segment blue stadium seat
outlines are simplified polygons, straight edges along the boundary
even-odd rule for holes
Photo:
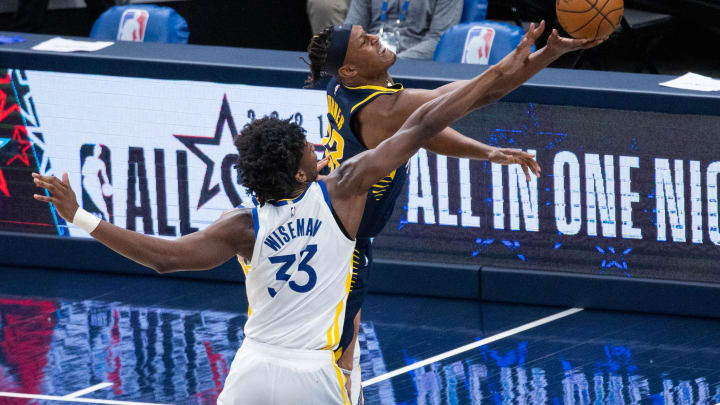
[[[491,65],[495,64],[514,49],[520,42],[525,33],[522,28],[504,23],[489,21],[470,23],[463,23],[452,27],[441,37],[434,54],[434,60],[440,62]]]
[[[128,5],[112,7],[101,15],[94,24],[89,37],[101,40],[122,40],[140,42],[187,43],[189,35],[188,27],[184,18],[171,8],[152,5]]]
[[[486,18],[488,6],[488,0],[464,0],[462,15],[460,21],[461,23],[482,21]]]

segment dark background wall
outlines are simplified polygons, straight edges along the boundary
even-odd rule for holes
[[[304,50],[312,34],[305,9],[305,1],[299,0],[203,0],[201,1],[180,1],[159,3],[159,5],[172,7],[187,20],[190,33],[190,44],[213,45],[283,50]],[[88,36],[93,23],[84,9],[59,9],[48,11],[45,23],[41,33],[74,36]],[[12,23],[13,13],[1,13],[0,18],[0,30],[8,30]]]
[[[720,0],[701,1],[697,0],[662,1],[628,0],[625,5],[673,15],[673,23],[658,32],[651,32],[639,37],[617,36],[591,52],[579,68],[588,69],[633,72],[638,68],[639,55],[648,50],[660,74],[680,75],[689,71],[720,78],[720,59],[709,45],[720,42]],[[298,51],[304,51],[312,34],[307,17],[305,0],[189,0],[157,3],[173,8],[187,20],[190,32],[190,43],[195,44]],[[83,8],[50,10],[41,33],[61,35],[88,36],[93,23]],[[511,8],[513,0],[489,0],[488,19],[507,21],[513,20]],[[13,13],[0,13],[0,30],[9,30],[12,22]],[[572,56],[561,60],[551,66],[557,67],[571,67],[576,57]],[[554,0],[525,0],[530,1],[554,4]]]

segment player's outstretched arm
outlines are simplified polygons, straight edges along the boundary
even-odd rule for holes
[[[222,264],[236,254],[251,258],[255,236],[251,210],[237,210],[223,216],[205,229],[174,240],[168,240],[149,236],[121,228],[102,220],[90,234],[94,238],[118,253],[130,259],[155,270],[160,273],[165,273],[184,270],[207,270]],[[81,209],[77,203],[75,194],[65,173],[62,180],[52,176],[42,176],[33,172],[33,178],[36,185],[50,191],[51,197],[34,194],[35,199],[54,204],[59,215],[68,222],[76,221],[76,215]]]
[[[498,100],[523,83],[562,54],[571,50],[598,45],[599,41],[589,42],[558,37],[555,30],[547,47],[535,53],[531,53],[531,47],[544,30],[545,26],[544,20],[537,28],[533,23],[515,50],[509,54],[500,62],[479,75],[489,80],[484,93],[478,97],[475,108],[479,108]],[[360,112],[360,119],[363,123],[363,140],[369,148],[373,148],[393,134],[417,108],[426,102],[466,86],[469,81],[465,80],[451,83],[433,90],[407,89],[392,96],[380,98]],[[539,176],[540,167],[531,155],[521,151],[492,147],[465,136],[447,126],[436,136],[428,140],[423,146],[427,149],[439,154],[453,157],[486,160],[502,164],[520,164],[527,177],[530,171]]]
[[[374,184],[390,172],[409,160],[425,142],[437,134],[451,123],[478,107],[478,102],[493,82],[502,76],[502,72],[491,67],[492,74],[481,75],[467,82],[464,86],[424,104],[413,113],[395,135],[385,140],[375,148],[364,152],[346,161],[327,178],[331,181],[337,183],[337,191],[342,195],[364,194]]]
[[[545,30],[545,21],[541,21],[538,25],[532,24],[518,47],[512,52],[504,57],[496,66],[508,70],[503,81],[491,89],[491,96],[486,99],[486,103],[491,103],[505,96],[563,55],[570,52],[594,47],[604,42],[604,39],[591,40],[587,39],[577,39],[560,37],[557,30],[553,29],[546,46],[522,58],[517,57],[523,53],[519,51],[526,39],[530,39],[531,46]],[[463,85],[463,80],[445,85],[431,91],[435,97],[445,94]]]

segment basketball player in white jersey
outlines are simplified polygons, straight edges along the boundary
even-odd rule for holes
[[[398,132],[375,148],[361,153],[350,159],[322,180],[318,180],[314,147],[305,140],[304,130],[295,124],[272,118],[259,119],[247,125],[235,141],[239,154],[238,169],[241,180],[258,202],[257,208],[233,210],[203,230],[172,240],[151,237],[112,225],[79,208],[66,173],[61,180],[33,173],[35,185],[48,189],[52,196],[34,195],[37,200],[53,203],[60,215],[118,253],[162,273],[185,270],[205,270],[218,266],[236,255],[251,259],[246,284],[250,313],[245,328],[245,339],[234,360],[218,403],[223,405],[238,404],[349,404],[344,375],[335,363],[333,352],[339,341],[351,273],[351,254],[369,188],[389,172],[408,160],[429,139],[457,119],[478,108],[495,81],[526,64],[534,38],[532,29],[518,48],[500,63],[451,92],[426,103],[412,114]]]

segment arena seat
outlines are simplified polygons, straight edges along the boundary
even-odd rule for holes
[[[189,35],[188,25],[184,18],[173,9],[169,7],[161,7],[153,5],[128,5],[112,7],[101,15],[94,24],[89,37],[101,40],[120,40],[140,42],[187,43]]]
[[[486,18],[488,6],[488,0],[464,0],[462,14],[460,22],[462,23],[484,21]]]
[[[522,28],[504,23],[488,21],[469,23],[462,23],[452,27],[441,37],[434,54],[434,60],[440,62],[491,65],[495,64],[514,49],[520,42],[525,33]]]

